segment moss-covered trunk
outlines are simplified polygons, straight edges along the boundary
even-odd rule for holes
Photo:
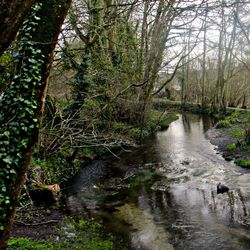
[[[31,158],[32,152],[38,138],[39,126],[43,111],[44,102],[47,86],[47,82],[53,58],[53,52],[65,17],[70,6],[71,0],[42,0],[33,7],[30,15],[23,25],[20,31],[20,46],[18,58],[18,69],[11,85],[4,93],[0,101],[0,167],[0,249],[5,249],[13,223],[15,213],[15,209],[24,183],[28,166]]]

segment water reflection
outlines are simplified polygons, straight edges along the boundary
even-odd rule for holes
[[[250,223],[249,211],[250,207],[250,174],[246,170],[242,171],[232,163],[226,161],[214,151],[214,146],[210,144],[204,133],[213,123],[207,116],[200,117],[195,115],[182,115],[179,120],[171,124],[168,130],[158,133],[155,138],[148,141],[145,145],[130,153],[121,153],[119,162],[111,160],[98,165],[100,174],[94,175],[93,183],[85,175],[91,176],[93,165],[83,170],[75,181],[76,187],[81,187],[77,193],[77,188],[72,188],[73,192],[68,194],[68,206],[71,211],[78,211],[91,200],[95,205],[95,213],[99,214],[106,222],[113,232],[124,234],[130,238],[131,249],[161,250],[172,249],[250,249],[249,227]],[[132,188],[124,186],[116,181],[127,179],[141,169],[153,169],[157,174],[157,178],[144,182]],[[218,182],[225,183],[230,189],[229,193],[217,194],[216,187]],[[107,178],[109,184],[114,183],[113,188],[107,188]],[[107,177],[106,171],[112,168]]]

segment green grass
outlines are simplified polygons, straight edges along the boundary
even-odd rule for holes
[[[19,238],[11,238],[8,243],[8,250],[45,250],[43,249],[50,250],[55,250],[64,249],[58,244],[52,245],[54,244],[50,241],[44,240],[33,240],[29,238],[26,238],[23,237]]]

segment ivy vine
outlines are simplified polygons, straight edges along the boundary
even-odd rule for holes
[[[30,15],[24,23],[19,34],[19,47],[18,52],[15,57],[17,68],[15,75],[10,85],[0,98],[0,172],[0,232],[5,228],[10,209],[14,206],[15,198],[12,197],[15,192],[15,185],[21,175],[26,171],[25,166],[25,156],[27,148],[31,145],[34,133],[39,127],[39,110],[38,95],[39,87],[42,83],[42,66],[44,61],[44,57],[38,43],[32,42],[32,35],[36,30],[40,20],[38,14],[42,7],[41,3],[33,6],[32,10]]]

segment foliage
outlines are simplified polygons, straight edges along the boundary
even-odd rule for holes
[[[236,163],[238,165],[242,167],[249,168],[250,166],[250,159],[245,159],[241,160],[237,160]]]
[[[30,178],[41,181],[42,183],[47,184],[59,183],[65,180],[66,180],[72,176],[78,171],[80,167],[80,163],[79,160],[75,159],[72,163],[67,162],[66,157],[65,155],[59,154],[53,154],[53,155],[47,158],[46,160],[35,157],[33,157],[29,171],[30,175]]]
[[[157,176],[156,175],[154,171],[152,170],[147,169],[139,171],[136,175],[132,176],[129,180],[130,184],[130,187],[134,188],[135,187],[141,185],[143,183],[150,181],[152,181],[153,177]]]
[[[9,83],[11,76],[12,78],[13,66],[13,58],[10,52],[5,52],[0,58],[0,94]]]
[[[64,249],[59,246],[58,247],[51,242],[46,240],[33,240],[29,238],[25,238],[22,237],[18,238],[10,238],[9,242],[8,243],[8,249],[11,250],[40,250],[49,249],[47,250],[53,249],[57,250],[62,249]]]
[[[10,86],[3,94],[0,101],[0,108],[1,112],[0,117],[0,139],[0,162],[1,166],[0,175],[0,230],[3,230],[5,225],[7,214],[10,209],[12,189],[15,182],[23,170],[24,163],[23,161],[26,148],[29,147],[29,141],[34,134],[34,130],[38,130],[39,121],[38,120],[38,113],[37,91],[41,83],[41,67],[43,60],[43,56],[37,46],[32,40],[31,32],[33,32],[38,24],[39,19],[36,15],[42,6],[38,4],[33,7],[33,8],[29,18],[25,21],[21,30],[20,31],[20,41],[19,52],[16,58],[16,62],[20,67],[13,80]]]
[[[250,145],[244,145],[242,148],[243,150],[250,153]]]
[[[236,149],[236,144],[235,143],[231,143],[226,146],[227,150],[232,150]]]
[[[244,138],[245,134],[244,130],[238,129],[233,129],[229,132],[236,138]]]
[[[72,236],[62,239],[62,242],[66,245],[66,249],[72,249],[100,250],[109,250],[113,249],[112,236],[110,235],[105,235],[102,228],[101,224],[94,220],[90,220],[88,221],[82,220],[76,221],[68,217],[68,221],[65,230],[66,235],[70,235]]]
[[[8,249],[11,250],[62,250],[68,249],[91,250],[109,250],[113,249],[113,240],[111,235],[106,235],[104,236],[102,231],[103,229],[101,224],[93,220],[88,221],[82,220],[76,221],[71,218],[68,218],[66,224],[60,232],[63,236],[55,242],[48,240],[33,240],[29,238],[11,238],[8,243]]]
[[[178,117],[176,113],[172,112],[162,112],[157,110],[153,110],[152,109],[151,114],[149,119],[151,124],[152,130],[155,130],[157,124],[162,130],[163,130],[168,128],[170,123],[178,119]]]
[[[216,128],[230,128],[231,126],[231,124],[229,120],[223,120],[219,121],[216,125]]]

